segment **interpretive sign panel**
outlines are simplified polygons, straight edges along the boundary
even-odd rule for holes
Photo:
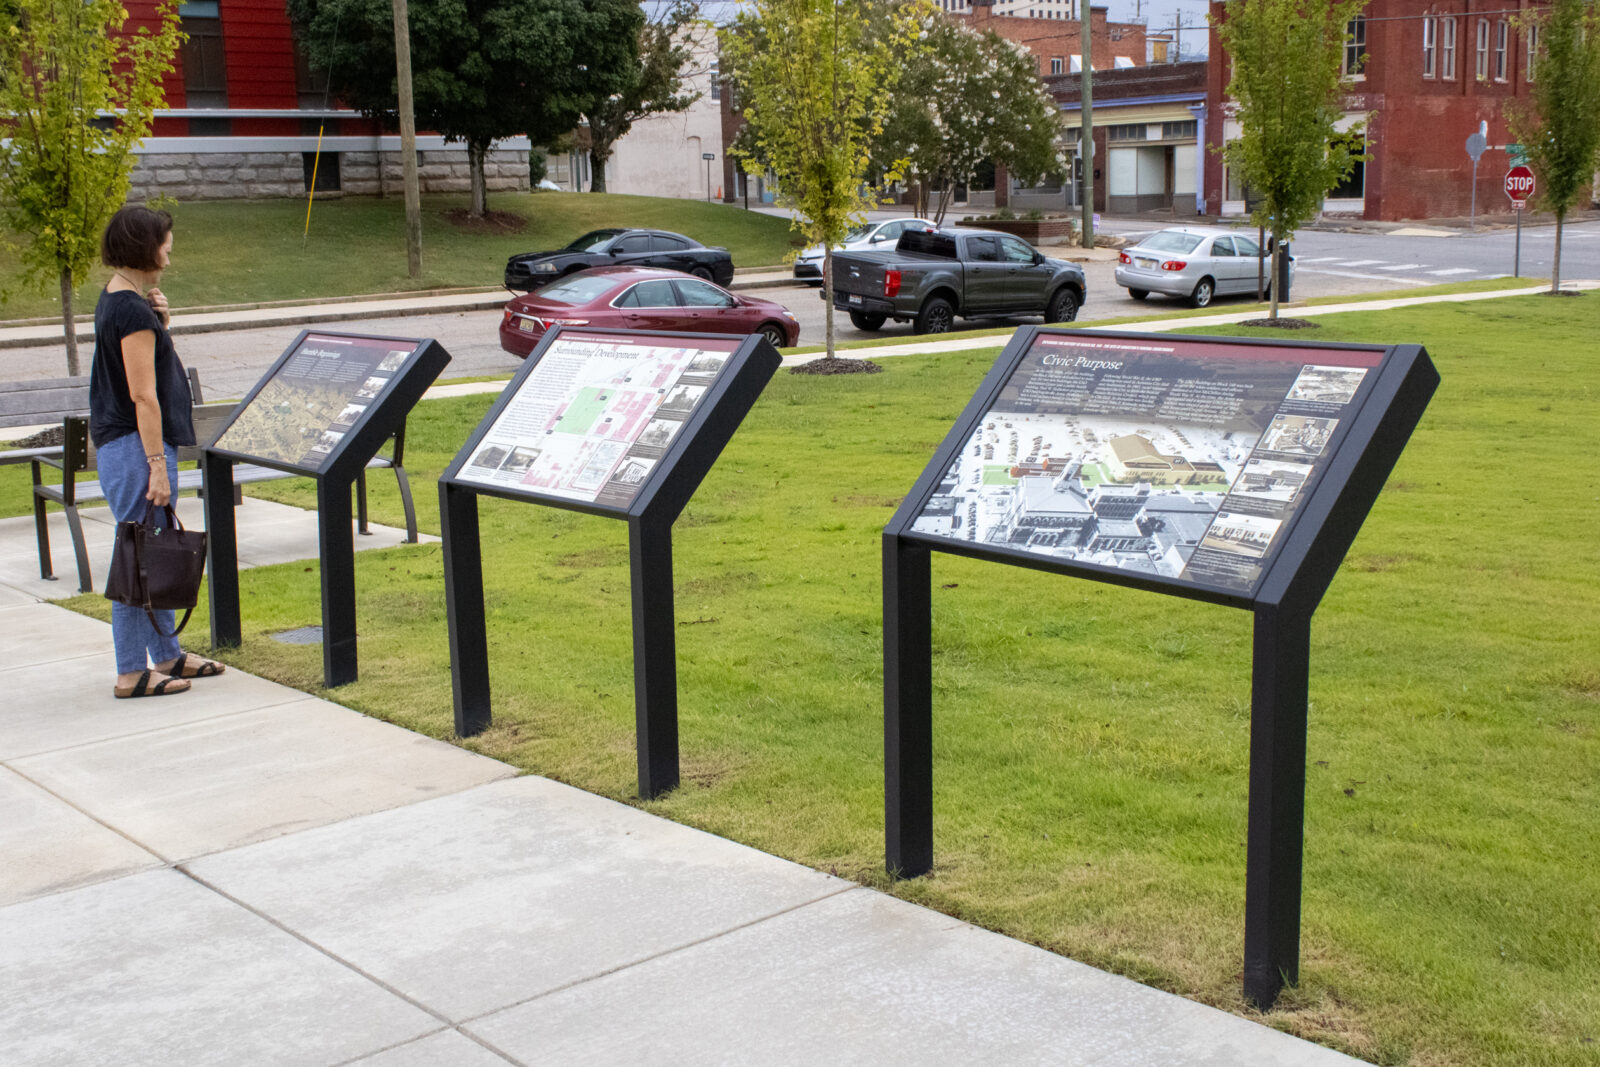
[[[611,510],[627,510],[744,338],[625,335],[562,331],[512,384],[492,421],[476,435],[466,461],[454,474],[455,480],[524,495],[580,502]]]
[[[410,340],[308,332],[282,356],[247,399],[213,444],[213,449],[243,458],[318,472],[340,451],[346,438],[425,344]]]
[[[1344,437],[1352,412],[1360,407],[1383,348],[1313,348],[1181,338],[1119,338],[1039,332],[965,434],[959,452],[918,511],[910,533],[1039,557],[1052,562],[1249,595],[1255,589]]]
[[[924,874],[933,866],[931,554],[937,550],[1246,608],[1254,614],[1243,982],[1246,997],[1264,1009],[1298,973],[1310,619],[1437,385],[1438,375],[1420,346],[1336,345],[1023,328],[1016,333],[883,534],[886,862],[901,878]]]
[[[456,732],[472,737],[490,726],[491,712],[477,499],[481,495],[507,497],[625,520],[628,524],[639,796],[651,799],[679,784],[672,525],[782,361],[776,350],[762,338],[556,328],[543,339],[439,479]]]

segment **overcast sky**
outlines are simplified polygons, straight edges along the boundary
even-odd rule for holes
[[[1091,0],[1097,5],[1103,2],[1108,6],[1110,21],[1127,21],[1137,17],[1145,19],[1150,32],[1172,27],[1175,16],[1181,15],[1183,23],[1181,42],[1184,58],[1202,58],[1207,49],[1206,16],[1209,6],[1206,0]]]

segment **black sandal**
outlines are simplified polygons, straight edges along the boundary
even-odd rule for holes
[[[189,659],[189,653],[180,651],[179,655],[167,672],[173,678],[186,679],[200,677],[211,677],[219,675],[225,671],[225,665],[215,661],[204,660],[192,673],[184,669]],[[197,660],[202,658],[197,656]]]
[[[191,686],[183,679],[169,676],[153,686],[149,685],[152,674],[151,670],[145,669],[134,684],[126,687],[114,686],[114,698],[125,699],[150,696],[171,695],[187,691]],[[180,688],[168,689],[175,682],[182,683]]]

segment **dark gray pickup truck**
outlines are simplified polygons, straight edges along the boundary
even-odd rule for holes
[[[904,232],[893,251],[839,252],[832,259],[834,307],[848,312],[852,323],[861,330],[878,330],[888,319],[913,322],[916,333],[941,333],[951,331],[955,317],[971,318],[1043,315],[1047,322],[1073,321],[1086,296],[1085,278],[1080,266],[1042,256],[1023,240],[1008,234],[980,230]]]

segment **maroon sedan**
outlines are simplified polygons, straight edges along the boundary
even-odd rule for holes
[[[742,334],[759,334],[776,347],[792,347],[798,343],[799,326],[794,314],[775,302],[732,294],[711,282],[670,270],[621,266],[609,266],[578,271],[529,294],[515,297],[507,302],[499,332],[503,350],[525,359],[550,327],[560,325],[667,332]]]

